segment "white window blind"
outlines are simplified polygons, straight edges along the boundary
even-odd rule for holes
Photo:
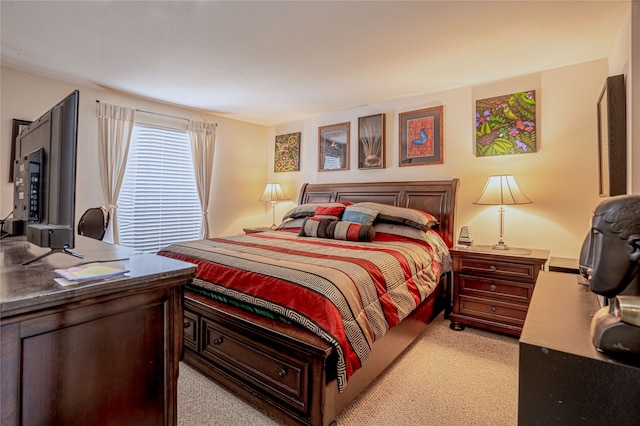
[[[120,232],[120,244],[140,251],[154,253],[174,242],[198,239],[202,216],[194,176],[190,140],[187,131],[157,127],[136,123],[134,126],[124,178],[118,202],[118,224]]]

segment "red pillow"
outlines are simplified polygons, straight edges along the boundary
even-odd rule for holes
[[[345,210],[345,205],[335,205],[333,206],[317,206],[314,211],[314,216],[329,219],[339,220]]]

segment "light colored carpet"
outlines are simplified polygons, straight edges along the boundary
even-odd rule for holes
[[[449,330],[449,322],[441,315],[400,358],[354,400],[337,418],[338,426],[385,425],[401,426],[426,425],[500,425],[509,426],[517,424],[518,360],[518,339],[468,328],[460,332]],[[180,368],[178,400],[178,426],[234,425],[270,426],[278,423],[211,381],[182,362]]]

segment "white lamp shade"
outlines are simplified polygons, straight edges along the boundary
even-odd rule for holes
[[[492,175],[489,178],[479,198],[474,201],[473,204],[486,205],[508,205],[527,204],[532,202],[521,190],[512,175]]]
[[[289,199],[283,191],[279,183],[268,183],[265,188],[263,193],[259,200],[260,201],[278,202],[279,201],[288,201]]]

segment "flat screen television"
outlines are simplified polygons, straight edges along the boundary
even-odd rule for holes
[[[74,249],[75,198],[79,93],[77,89],[29,125],[16,139],[16,156],[14,162],[14,219],[24,221],[23,231],[28,241],[41,247],[47,247],[53,249],[44,256],[56,251],[76,255],[68,249]]]

